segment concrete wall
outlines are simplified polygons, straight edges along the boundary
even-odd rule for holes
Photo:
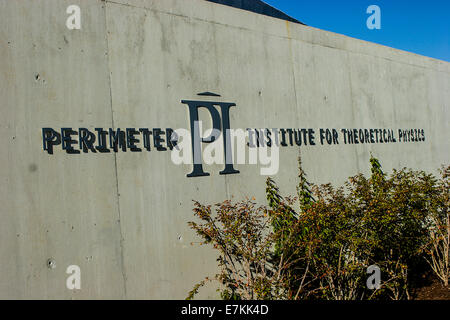
[[[305,170],[313,182],[342,183],[348,176],[367,171],[370,152],[379,158],[386,170],[405,166],[434,172],[440,165],[449,163],[449,139],[450,63],[436,60],[327,32],[199,0],[38,0],[0,0],[0,174],[0,298],[75,299],[88,298],[143,299],[183,299],[194,284],[215,272],[216,261],[212,249],[189,245],[196,237],[186,224],[192,219],[192,199],[214,204],[230,197],[254,196],[263,203],[265,177],[260,175],[258,166],[238,165],[239,175],[220,176],[223,165],[208,166],[209,178],[186,178],[192,166],[172,164],[169,152],[128,152],[69,155],[58,149],[52,156],[42,149],[42,127],[128,128],[189,128],[187,107],[179,102],[183,99],[198,99],[197,93],[207,91],[221,93],[223,100],[237,103],[231,114],[231,126],[237,128],[424,128],[426,142],[413,143],[307,146],[301,148]],[[281,148],[280,171],[275,178],[284,193],[295,192],[298,147]],[[77,3],[81,8],[82,30],[67,30],[66,7]],[[68,290],[66,269],[70,264],[81,267],[81,290]],[[204,299],[217,297],[212,287],[201,292]],[[54,261],[56,268],[47,268],[48,258]]]

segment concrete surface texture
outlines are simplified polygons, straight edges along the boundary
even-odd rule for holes
[[[211,204],[230,198],[254,197],[263,204],[265,176],[261,176],[259,165],[236,165],[241,174],[219,175],[224,165],[204,166],[210,177],[187,178],[192,165],[174,165],[169,151],[66,154],[59,146],[52,155],[42,149],[42,128],[144,128],[189,128],[188,108],[180,100],[205,100],[234,102],[230,117],[231,128],[315,128],[317,142],[319,128],[351,128],[424,129],[426,140],[421,142],[323,145],[301,146],[304,167],[311,181],[317,183],[343,183],[348,176],[369,172],[368,162],[371,152],[380,159],[385,170],[407,167],[435,172],[441,165],[449,163],[449,139],[450,63],[444,62],[265,16],[201,0],[38,0],[1,0],[0,5],[0,132],[0,202],[0,299],[75,299],[184,299],[195,283],[216,273],[215,253],[211,249],[190,244],[198,240],[186,222],[193,220],[192,199]],[[280,149],[280,170],[275,178],[284,194],[295,193],[298,146]],[[68,30],[66,7],[74,4],[81,8],[81,30]],[[68,290],[66,268],[75,264],[81,269],[81,290]],[[201,290],[200,298],[218,298],[214,287]],[[198,92],[218,92],[222,97],[198,97]]]

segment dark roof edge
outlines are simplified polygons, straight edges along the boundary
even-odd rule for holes
[[[298,23],[304,25],[306,25],[298,20],[293,18],[281,11],[268,4],[263,1],[259,0],[205,0],[207,1],[240,9],[280,19],[289,21],[294,23]]]

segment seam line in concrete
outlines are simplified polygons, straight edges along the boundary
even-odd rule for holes
[[[124,293],[125,299],[127,297],[126,274],[124,256],[124,248],[123,244],[124,238],[123,238],[121,214],[120,203],[120,195],[118,175],[117,158],[117,154],[113,151],[114,159],[114,167],[116,179],[116,201],[118,213],[118,222],[120,237],[120,248],[121,268],[123,281]],[[113,130],[115,130],[114,115],[113,107],[112,88],[111,72],[110,61],[109,38],[107,18],[107,4],[105,0],[104,7],[105,31],[105,36],[107,55],[107,65],[108,77],[110,96],[111,124]]]

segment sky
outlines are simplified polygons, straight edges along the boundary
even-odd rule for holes
[[[263,0],[265,2],[307,25],[364,40],[450,62],[450,0],[327,0]],[[371,14],[365,12],[370,5],[377,5],[380,9],[381,14],[380,29],[369,30],[366,23]]]

